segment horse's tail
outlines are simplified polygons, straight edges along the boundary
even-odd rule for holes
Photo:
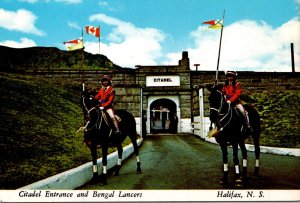
[[[248,112],[250,123],[252,127],[253,133],[252,131],[252,136],[254,143],[255,151],[255,155],[256,159],[259,159],[260,155],[260,142],[259,144],[260,136],[261,127],[260,124],[260,117],[258,112],[254,107],[249,105],[245,105],[245,107]]]

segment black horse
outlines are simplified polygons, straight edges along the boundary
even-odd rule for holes
[[[106,167],[107,163],[108,147],[117,147],[118,151],[118,161],[117,165],[113,168],[113,175],[118,175],[121,167],[122,154],[123,152],[122,143],[128,135],[134,147],[134,152],[136,156],[137,162],[137,168],[136,173],[141,173],[141,170],[139,156],[139,149],[137,144],[137,140],[136,123],[134,118],[132,114],[125,110],[116,110],[115,113],[119,118],[119,126],[121,135],[115,135],[114,126],[109,116],[106,112],[100,110],[98,101],[94,100],[91,93],[86,90],[82,92],[81,102],[84,114],[84,120],[85,124],[84,131],[84,140],[85,144],[89,147],[92,155],[93,169],[93,177],[91,181],[92,185],[93,184],[99,181],[101,185],[106,185],[107,183],[106,177],[107,171]],[[102,159],[103,171],[101,175],[98,175],[97,158],[97,150],[98,146],[102,148]]]
[[[211,122],[215,124],[218,130],[218,132],[215,137],[221,148],[223,161],[223,177],[220,182],[222,184],[227,184],[228,174],[228,161],[227,154],[228,156],[227,148],[228,144],[232,144],[233,156],[233,160],[235,167],[235,184],[238,188],[243,186],[243,180],[247,180],[247,150],[245,146],[245,141],[251,134],[247,134],[243,126],[243,115],[236,109],[231,105],[227,103],[224,96],[220,90],[221,86],[209,86],[208,88],[210,92],[209,98],[210,108],[210,118]],[[260,149],[259,145],[260,129],[260,118],[258,113],[253,107],[248,105],[244,105],[245,110],[247,111],[252,129],[251,133],[254,143],[256,160],[255,165],[254,176],[259,177],[259,165]],[[240,146],[242,152],[243,160],[243,166],[242,175],[241,177],[239,169],[238,150],[238,146]]]

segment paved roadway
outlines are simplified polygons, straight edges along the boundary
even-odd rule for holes
[[[175,135],[155,135],[147,136],[143,144],[140,149],[140,157],[142,170],[142,174],[135,174],[136,164],[136,160],[133,154],[128,160],[124,161],[119,176],[108,176],[108,185],[102,187],[98,184],[92,185],[86,185],[77,189],[91,190],[140,189],[234,189],[233,180],[234,168],[233,168],[231,148],[229,150],[229,184],[224,187],[218,183],[222,175],[222,168],[221,151],[218,145],[205,142],[193,135],[181,134]],[[287,156],[267,154],[261,154],[261,159],[260,178],[255,178],[253,174],[255,158],[253,152],[249,152],[248,159],[248,171],[249,182],[243,189],[300,189],[300,157]],[[242,154],[239,154],[240,159]]]

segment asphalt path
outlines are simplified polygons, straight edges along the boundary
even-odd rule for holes
[[[221,151],[218,145],[206,142],[193,135],[187,134],[177,134],[175,135],[153,135],[147,136],[140,149],[140,157],[142,172],[141,174],[136,174],[136,160],[135,155],[130,156],[127,160],[123,161],[119,176],[113,176],[109,175],[107,179],[108,185],[102,186],[98,184],[87,184],[79,188],[81,190],[122,190],[133,189],[133,190],[146,189],[235,189],[234,182],[234,168],[232,158],[232,149],[228,148],[229,160],[229,183],[225,186],[220,186],[219,181],[222,176],[222,164]],[[243,189],[300,189],[300,157],[266,154],[261,154],[260,165],[260,178],[253,177],[255,157],[253,152],[248,152],[248,182]],[[241,152],[239,156],[241,161]]]

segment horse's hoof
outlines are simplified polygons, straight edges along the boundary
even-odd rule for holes
[[[248,177],[246,176],[242,176],[241,179],[243,183],[247,183],[248,181]]]
[[[89,184],[92,184],[93,185],[97,183],[98,181],[98,177],[94,176],[93,177],[89,182]]]
[[[248,177],[246,176],[242,176],[241,178],[243,186],[247,185],[248,183]]]
[[[136,174],[141,174],[141,166],[140,168],[141,164],[139,161],[137,164],[137,167]]]
[[[242,188],[243,187],[243,183],[242,179],[239,178],[235,180],[235,186],[238,188]]]
[[[228,180],[224,178],[223,177],[220,181],[220,184],[223,185],[227,185],[228,184]]]
[[[121,166],[120,165],[116,165],[115,167],[112,175],[114,176],[118,176],[119,174],[119,173]]]
[[[114,171],[112,175],[114,176],[118,176],[119,175],[119,171]]]
[[[101,181],[100,184],[100,186],[104,186],[107,185],[107,181],[105,180],[106,181]]]
[[[101,186],[107,185],[106,174],[101,174],[100,178],[100,182],[99,180]]]
[[[258,179],[259,175],[259,167],[255,167],[254,173],[254,177],[257,177]]]

